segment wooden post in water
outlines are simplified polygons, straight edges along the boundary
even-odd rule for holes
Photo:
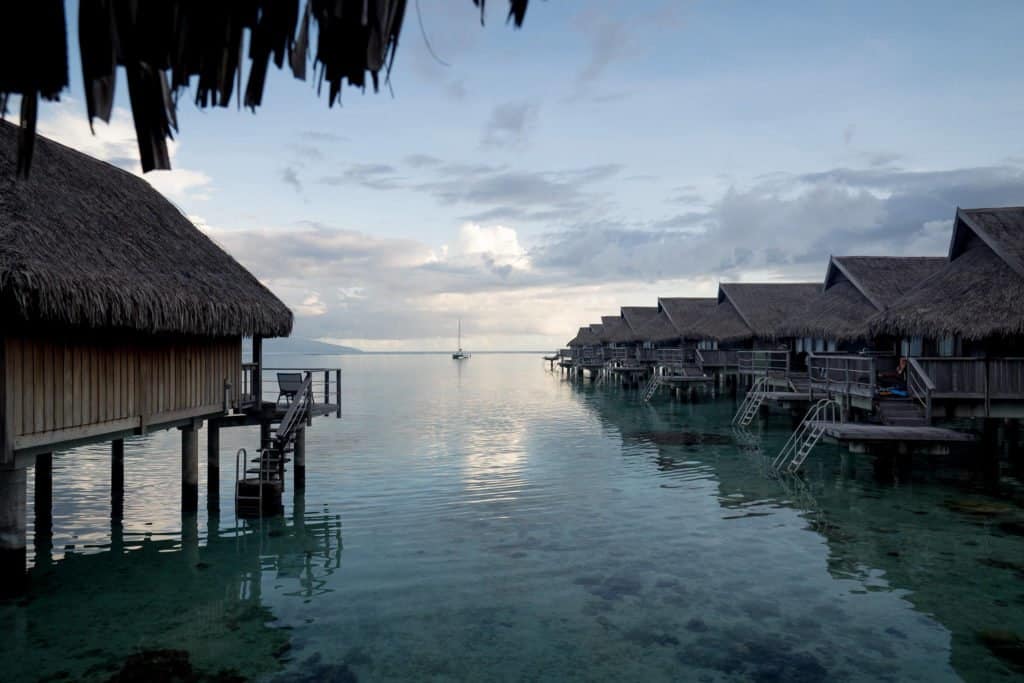
[[[52,557],[52,453],[45,453],[36,455],[35,462],[34,507],[35,518],[34,525],[34,544],[36,560],[36,566],[44,566],[49,564]]]
[[[293,455],[293,471],[295,492],[304,491],[305,483],[305,474],[306,470],[305,459],[306,451],[305,432],[305,428],[301,428],[296,431],[295,437]]]
[[[207,481],[208,511],[219,511],[219,488],[220,454],[219,423],[215,420],[209,420],[207,427]]]
[[[261,336],[254,336],[252,339],[252,362],[257,365],[253,381],[254,385],[252,389],[257,409],[261,408],[262,402],[262,344],[263,340]]]
[[[1011,469],[1016,473],[1018,477],[1024,473],[1024,454],[1021,449],[1020,432],[1020,424],[1018,419],[1007,419],[1004,424],[1004,432],[1007,448],[1007,456]]]
[[[16,595],[24,590],[26,582],[26,517],[27,483],[26,470],[22,468],[0,469],[0,595]]]
[[[182,515],[195,515],[198,509],[198,480],[199,476],[198,455],[198,434],[197,425],[194,423],[181,428],[181,460],[182,466],[181,489],[181,509]]]
[[[271,438],[271,423],[265,420],[260,422],[260,448],[264,449],[269,447]]]
[[[124,474],[124,439],[116,439],[111,442],[111,520],[120,522],[123,518]]]

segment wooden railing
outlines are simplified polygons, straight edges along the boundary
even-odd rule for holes
[[[909,365],[919,377],[920,381],[927,380],[930,384],[929,399],[952,399],[984,402],[984,415],[990,415],[992,400],[1024,400],[1024,358],[1014,357],[983,358],[971,357],[922,357],[910,359]],[[911,381],[908,372],[908,389]]]
[[[807,357],[808,373],[812,392],[822,392],[829,396],[836,395],[857,396],[872,399],[875,395],[877,371],[876,360],[873,356],[830,354],[812,354]]]
[[[907,363],[906,376],[907,391],[910,396],[920,403],[925,413],[925,420],[930,423],[933,411],[933,398],[936,386],[917,358],[910,358]]]
[[[735,350],[706,350],[696,349],[694,352],[695,362],[700,368],[709,367],[733,367],[738,365],[738,352]]]
[[[624,347],[612,347],[604,349],[604,359],[614,361],[627,360],[629,350]]]
[[[738,370],[740,374],[786,376],[790,373],[790,355],[788,350],[742,350],[737,352]]]
[[[236,407],[240,410],[245,410],[257,404],[260,400],[259,391],[261,384],[259,377],[259,364],[255,363],[242,363],[241,386],[239,392],[239,405]]]
[[[340,419],[342,407],[341,380],[341,368],[291,368],[269,367],[262,370],[262,393],[264,400],[275,400],[279,399],[280,389],[277,373],[302,373],[304,378],[310,378],[310,398],[313,403],[327,405],[336,405],[336,414]]]
[[[682,366],[687,358],[682,348],[659,348],[654,350],[654,359],[658,362],[663,362],[661,364]]]
[[[311,416],[310,409],[313,404],[312,375],[307,372],[301,388],[295,395],[283,417],[276,432],[276,437],[282,445],[287,443],[291,436],[302,422],[311,423]]]

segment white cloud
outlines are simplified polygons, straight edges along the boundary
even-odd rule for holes
[[[474,265],[482,261],[488,264],[499,267],[508,267],[521,270],[527,270],[531,267],[526,251],[520,244],[516,230],[500,225],[487,227],[474,223],[465,223],[460,228],[456,238],[451,245],[442,246],[440,260],[460,265]]]
[[[123,108],[114,108],[109,125],[98,119],[94,122],[95,134],[91,131],[82,105],[71,98],[63,98],[59,103],[46,107],[38,125],[39,133],[93,157],[112,163],[141,177],[170,199],[176,201],[209,199],[212,179],[202,171],[175,167],[175,157],[180,145],[176,140],[168,140],[168,153],[171,160],[172,171],[152,171],[143,175],[138,158],[138,149],[134,126],[130,112]]]
[[[302,303],[293,306],[297,314],[307,316],[319,316],[324,315],[327,311],[327,307],[321,299],[318,293],[311,293],[303,299]]]

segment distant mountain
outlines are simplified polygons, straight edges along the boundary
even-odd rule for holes
[[[263,353],[279,354],[324,355],[359,354],[364,353],[360,349],[307,339],[295,338],[273,338],[263,340]]]

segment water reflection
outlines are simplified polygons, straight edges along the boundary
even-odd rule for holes
[[[174,434],[128,445],[124,504],[120,524],[110,506],[109,450],[75,452],[55,460],[52,552],[40,544],[32,594],[25,604],[0,607],[13,635],[0,641],[0,654],[17,670],[0,669],[0,680],[38,679],[36,668],[102,680],[133,653],[155,647],[183,649],[204,672],[232,668],[262,680],[803,680],[990,680],[1011,670],[976,638],[985,629],[1020,630],[1019,546],[1011,544],[1021,508],[968,482],[874,466],[873,460],[825,448],[815,452],[802,479],[778,480],[766,476],[765,464],[789,434],[789,419],[759,421],[741,436],[730,430],[731,400],[641,402],[635,391],[566,383],[526,356],[476,356],[458,372],[447,355],[345,357],[346,419],[316,423],[307,436],[307,486],[283,521],[237,527],[230,511],[231,477],[221,477],[222,509],[182,521],[178,507],[180,466]],[[221,434],[224,453],[251,445],[257,433],[225,429]],[[76,464],[88,465],[97,476],[76,477]],[[339,512],[345,523],[342,560]]]
[[[0,620],[19,624],[14,637],[0,641],[4,680],[37,680],[49,677],[104,680],[121,669],[131,654],[164,650],[183,650],[196,670],[209,674],[230,670],[247,678],[279,669],[287,656],[290,634],[276,625],[276,617],[265,598],[311,600],[329,591],[329,577],[341,567],[341,519],[335,514],[301,514],[303,502],[299,496],[296,516],[220,529],[216,518],[209,520],[207,538],[200,538],[198,519],[184,518],[180,538],[156,538],[148,534],[123,534],[118,519],[113,522],[110,546],[84,555],[69,550],[55,563],[38,562],[30,571],[31,592],[17,603],[0,605]],[[48,557],[45,548],[38,548],[39,557]]]
[[[725,510],[740,511],[721,515],[724,520],[772,514],[771,509],[786,508],[799,512],[806,532],[825,539],[827,571],[837,580],[857,582],[853,594],[892,595],[913,606],[923,624],[933,619],[951,632],[949,662],[959,675],[970,681],[1019,675],[1024,669],[1024,583],[1024,556],[1020,544],[1024,518],[1019,485],[1011,478],[993,490],[985,473],[963,469],[963,459],[946,468],[932,459],[858,455],[837,446],[820,446],[799,476],[772,471],[769,463],[788,434],[786,418],[774,418],[758,432],[734,428],[730,437],[740,458],[721,457],[714,460],[714,476],[719,485],[718,504]],[[704,423],[702,416],[668,434],[652,433],[605,400],[590,395],[586,403],[603,414],[601,420],[618,425],[627,441],[631,433],[653,444],[659,451],[654,460],[658,471],[670,471],[665,462],[686,462],[680,453],[702,438],[690,430]],[[889,605],[880,631],[862,643],[895,658],[907,657],[906,647],[919,634],[894,625]],[[651,428],[662,429],[664,415],[678,413],[679,406],[649,420]],[[795,579],[808,576],[816,567],[789,567]],[[719,408],[721,425],[733,406],[725,401]]]

